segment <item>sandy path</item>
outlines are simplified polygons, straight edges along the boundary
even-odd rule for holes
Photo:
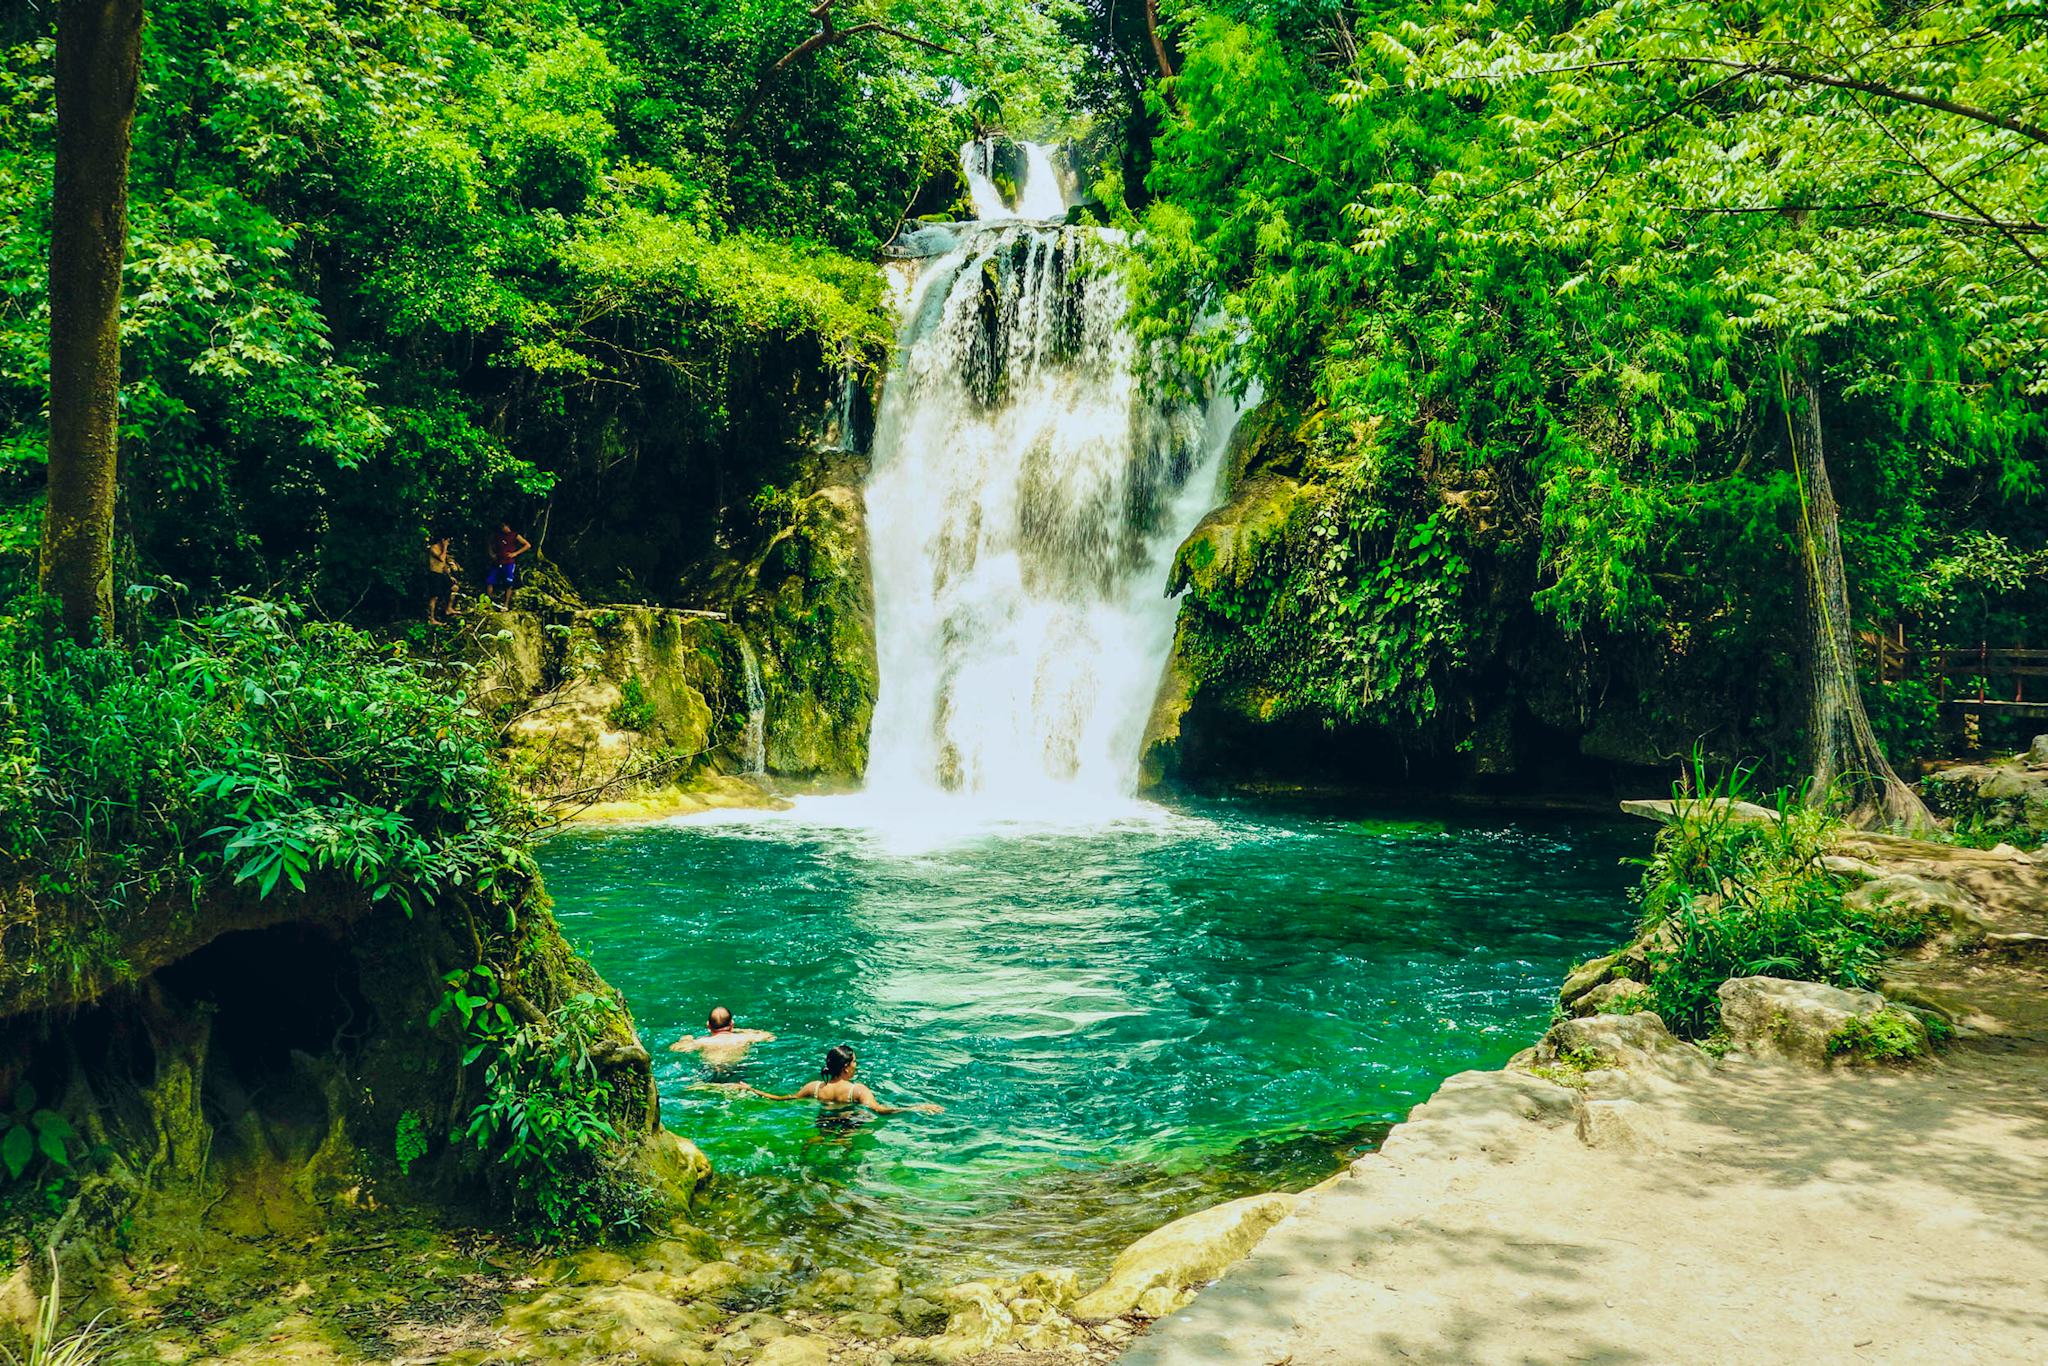
[[[1469,1073],[1452,1079],[1375,1153],[1317,1191],[1237,1268],[1126,1353],[1126,1366],[1315,1366],[1373,1362],[1834,1363],[2048,1363],[2048,978],[2038,971],[1979,962],[1926,968],[1946,993],[1965,995],[1980,1027],[1938,1062],[1907,1071],[1819,1073],[1735,1058],[1687,1079],[1594,1071],[1585,1097],[1521,1073]]]

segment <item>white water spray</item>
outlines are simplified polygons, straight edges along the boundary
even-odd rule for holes
[[[938,791],[983,795],[1005,806],[1057,807],[1123,798],[1133,790],[1143,729],[1171,643],[1177,604],[1164,594],[1171,553],[1218,497],[1220,456],[1236,416],[1227,402],[1201,407],[1159,400],[1139,381],[1112,234],[1029,221],[1053,203],[1035,193],[1041,175],[1059,193],[1048,153],[1032,149],[1018,212],[1003,206],[996,222],[924,231],[904,301],[899,347],[878,414],[868,498],[881,684],[870,747],[869,792],[901,797]],[[971,170],[988,155],[971,144],[962,157]],[[994,186],[974,185],[977,205]]]

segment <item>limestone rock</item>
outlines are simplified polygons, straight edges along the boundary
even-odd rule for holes
[[[702,1307],[680,1305],[665,1297],[629,1286],[611,1286],[548,1295],[507,1315],[513,1326],[554,1336],[573,1335],[590,1353],[627,1353],[658,1366],[710,1366],[718,1360],[709,1350]]]
[[[1643,1011],[1624,1015],[1597,1015],[1561,1021],[1551,1027],[1536,1046],[1537,1062],[1541,1066],[1592,1065],[1657,1073],[1688,1068],[1702,1060],[1697,1050],[1675,1038],[1655,1012]]]
[[[949,1362],[990,1350],[1007,1342],[1016,1326],[1016,1320],[993,1286],[983,1282],[971,1282],[941,1291],[941,1301],[955,1307],[943,1332],[927,1344],[927,1353],[933,1361]]]
[[[2012,830],[2023,842],[2032,843],[2030,835],[2048,831],[2048,766],[2037,759],[2032,748],[2025,755],[1997,763],[1956,765],[1928,775],[1921,783],[1922,796],[1935,813],[1984,830]]]
[[[1050,1351],[1063,1351],[1087,1340],[1089,1336],[1088,1330],[1072,1320],[1061,1316],[1054,1316],[1031,1326],[1016,1335],[1014,1341],[1016,1346],[1027,1351],[1045,1352]]]
[[[1635,1101],[1626,1099],[1589,1099],[1582,1104],[1577,1123],[1577,1137],[1589,1147],[1632,1153],[1658,1152],[1664,1147],[1659,1122],[1651,1109]]]
[[[1151,791],[1171,781],[1179,773],[1182,721],[1193,701],[1197,681],[1182,652],[1183,633],[1177,629],[1174,643],[1148,718],[1140,749],[1139,791]]]
[[[709,1160],[693,1142],[662,1127],[646,1137],[640,1145],[640,1155],[651,1180],[673,1206],[685,1209],[714,1174]]]
[[[904,1325],[895,1318],[879,1313],[855,1311],[838,1316],[834,1321],[834,1326],[841,1332],[855,1337],[873,1339],[888,1339],[904,1333]]]
[[[801,1331],[786,1320],[769,1313],[755,1312],[741,1315],[730,1324],[727,1331],[727,1337],[744,1333],[755,1343],[765,1343],[789,1336]]]
[[[1735,821],[1748,823],[1777,822],[1779,813],[1754,803],[1723,798],[1701,799],[1678,799],[1664,798],[1627,800],[1620,803],[1620,809],[1627,814],[1667,823],[1675,819],[1681,810],[1710,805],[1726,809],[1728,816]]]
[[[1413,1109],[1407,1122],[1395,1127],[1377,1153],[1357,1160],[1351,1170],[1382,1157],[1399,1162],[1458,1157],[1468,1153],[1494,1151],[1513,1145],[1528,1135],[1564,1125],[1572,1119],[1576,1097],[1570,1089],[1540,1077],[1512,1071],[1475,1070],[1453,1075],[1422,1105]]]
[[[1723,1024],[1737,1047],[1754,1055],[1824,1067],[1831,1063],[1827,1042],[1850,1018],[1874,1014],[1885,1007],[1887,1001],[1876,992],[1847,990],[1823,984],[1766,977],[1746,977],[1724,982],[1718,990]]]
[[[1175,1289],[1162,1285],[1146,1291],[1139,1298],[1134,1310],[1139,1316],[1154,1319],[1163,1318],[1190,1303],[1195,1299],[1194,1291],[1187,1289]]]
[[[1630,977],[1623,977],[1601,982],[1572,1002],[1568,1008],[1574,1016],[1587,1016],[1610,1012],[1647,998],[1650,990],[1645,984]]]
[[[829,1366],[831,1359],[831,1344],[829,1339],[818,1335],[782,1336],[766,1344],[752,1360],[751,1366]]]
[[[1882,878],[1885,874],[1883,869],[1863,859],[1837,854],[1823,855],[1820,861],[1823,870],[1833,875],[1866,882]]]
[[[2029,766],[2035,768],[2048,769],[2048,734],[2034,736],[2026,755],[2026,761]]]
[[[1981,932],[1975,899],[1952,882],[1908,873],[1892,873],[1852,890],[1844,899],[1845,907],[1897,923],[1918,922],[1934,926],[1950,925]]]
[[[697,1298],[714,1298],[731,1290],[748,1279],[746,1270],[735,1263],[727,1261],[712,1261],[696,1268],[683,1277],[681,1283],[682,1293]]]
[[[1618,965],[1621,954],[1615,953],[1592,959],[1578,965],[1569,972],[1559,992],[1559,1003],[1567,1008],[1610,977]]]
[[[1086,1320],[1110,1319],[1134,1309],[1146,1292],[1162,1286],[1176,1292],[1216,1278],[1250,1251],[1270,1228],[1293,1210],[1297,1196],[1273,1193],[1234,1200],[1165,1225],[1142,1238],[1119,1257],[1105,1283],[1073,1304],[1073,1316]]]
[[[741,584],[740,623],[756,645],[766,701],[765,742],[767,769],[778,774],[855,779],[865,772],[869,725],[879,684],[864,498],[857,485],[835,483],[814,490],[795,504],[789,525],[772,537],[746,569]]]
[[[472,681],[472,694],[479,705],[487,708],[502,702],[528,698],[540,690],[545,676],[547,646],[540,620],[530,612],[487,609],[481,615],[476,635],[482,654]]]
[[[1070,1268],[1054,1268],[1030,1272],[1021,1279],[1020,1288],[1022,1294],[1040,1299],[1057,1308],[1063,1308],[1071,1304],[1080,1294],[1078,1274]]]

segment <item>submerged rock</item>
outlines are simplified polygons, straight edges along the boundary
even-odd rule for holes
[[[1219,1277],[1228,1267],[1248,1254],[1268,1230],[1292,1211],[1298,1197],[1280,1192],[1237,1199],[1170,1223],[1138,1240],[1119,1257],[1105,1283],[1073,1304],[1072,1314],[1083,1320],[1109,1319],[1135,1310],[1148,1292],[1163,1288],[1174,1294]]]

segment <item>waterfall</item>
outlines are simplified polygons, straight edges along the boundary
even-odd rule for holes
[[[1005,802],[1125,797],[1133,790],[1143,729],[1171,644],[1177,605],[1164,594],[1171,554],[1219,495],[1219,465],[1236,410],[1221,400],[1205,407],[1160,399],[1139,376],[1113,234],[1025,220],[1005,208],[998,221],[922,230],[897,264],[902,327],[877,419],[867,497],[881,682],[870,745],[869,791],[982,793]],[[1022,206],[1043,206],[1026,184]]]
[[[743,633],[735,632],[742,661],[747,717],[742,743],[742,756],[747,776],[765,775],[765,731],[766,709],[765,694],[758,657],[751,643]]]
[[[1008,202],[994,179],[999,144],[993,139],[977,139],[962,146],[960,161],[977,222],[1014,220],[1056,220],[1064,217],[1068,207],[1064,186],[1053,162],[1053,150],[1043,144],[1024,142],[1015,144],[1021,153],[1022,163],[1015,206]]]

